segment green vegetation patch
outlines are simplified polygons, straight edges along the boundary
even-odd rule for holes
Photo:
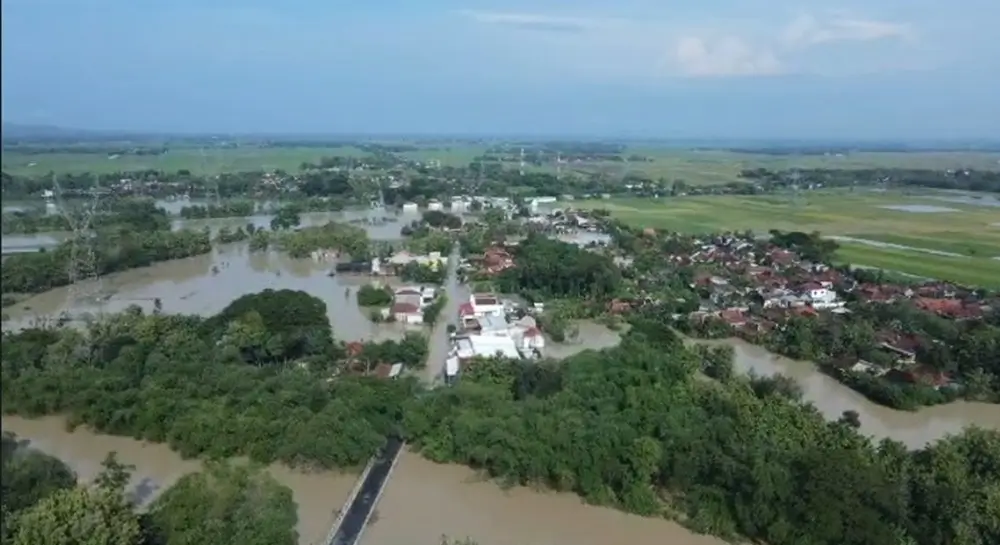
[[[1000,256],[1000,232],[993,232],[984,228],[982,233],[977,236],[970,233],[954,232],[935,232],[916,235],[894,234],[854,234],[849,236],[855,238],[912,247],[952,253],[975,257],[987,257]]]
[[[168,172],[187,170],[197,175],[213,175],[222,173],[278,170],[297,171],[303,163],[315,163],[324,157],[337,156],[362,156],[367,153],[357,148],[331,145],[330,147],[274,148],[247,147],[216,149],[184,148],[170,149],[160,155],[146,155],[91,153],[26,153],[14,151],[4,151],[2,159],[4,172],[17,175],[43,175],[51,171],[58,173],[86,173],[105,174],[117,172],[152,170]]]
[[[940,256],[918,251],[875,247],[859,243],[842,243],[836,255],[838,261],[849,264],[880,268],[928,278],[932,278],[955,282],[964,285],[994,288],[1000,287],[1000,261],[985,258]]]

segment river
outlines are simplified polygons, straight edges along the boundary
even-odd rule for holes
[[[128,492],[146,505],[185,474],[199,470],[201,464],[194,460],[184,460],[166,445],[141,442],[131,438],[96,434],[81,427],[71,433],[66,431],[64,418],[50,417],[30,420],[13,416],[3,416],[2,428],[28,440],[32,446],[60,459],[71,467],[83,481],[90,481],[100,472],[102,461],[109,451],[116,451],[120,462],[136,466]],[[301,545],[315,545],[325,537],[336,515],[356,482],[356,475],[351,473],[320,472],[302,473],[281,465],[273,465],[267,469],[275,479],[292,490],[297,503],[299,516],[298,529]]]
[[[859,413],[861,424],[860,432],[878,439],[888,437],[902,442],[912,448],[918,448],[947,435],[958,433],[965,427],[972,425],[1000,430],[1000,406],[994,404],[957,401],[949,404],[922,408],[917,411],[900,411],[871,402],[865,397],[820,371],[816,365],[810,362],[797,361],[775,355],[762,348],[740,340],[734,340],[711,341],[707,344],[725,343],[735,347],[735,367],[742,372],[752,371],[761,375],[783,374],[793,378],[803,389],[803,396],[805,400],[814,404],[828,419],[835,420],[848,410],[853,410]]]
[[[692,534],[671,521],[643,518],[583,504],[575,496],[540,492],[522,488],[505,491],[493,483],[481,482],[470,469],[457,466],[438,465],[404,452],[377,509],[379,519],[364,535],[363,542],[374,545],[437,545],[441,535],[475,538],[482,545],[583,545],[622,542],[634,544],[722,545],[722,540]],[[372,323],[356,305],[356,288],[368,279],[326,275],[332,264],[292,258],[275,252],[250,253],[244,244],[236,244],[196,257],[162,263],[105,277],[100,288],[110,295],[102,310],[115,312],[135,303],[151,311],[154,298],[161,298],[164,312],[215,314],[239,296],[269,288],[303,290],[325,300],[336,337],[345,340],[398,338],[412,326]],[[735,347],[737,368],[764,374],[783,372],[800,382],[806,398],[833,420],[849,409],[859,412],[863,432],[879,438],[889,436],[915,448],[971,424],[1000,429],[1000,408],[994,405],[961,402],[910,412],[895,411],[872,403],[816,369],[814,365],[773,356],[761,348],[735,341],[726,341]],[[37,447],[67,462],[85,479],[93,477],[108,451],[117,451],[122,461],[136,466],[134,489],[140,499],[149,500],[184,474],[198,469],[199,462],[183,460],[165,445],[147,444],[128,438],[97,435],[83,429],[67,433],[61,418],[26,419],[4,416],[2,427],[32,441]],[[334,516],[354,485],[356,476],[330,472],[306,474],[273,465],[270,473],[292,489],[299,506],[301,544],[311,545],[325,537]],[[62,288],[38,295],[6,310],[11,318],[4,328],[28,325],[35,316],[98,311],[93,304],[67,308],[68,289]],[[450,300],[431,336],[430,359],[424,377],[431,385],[439,381],[447,346],[447,324],[455,320],[457,304],[469,295],[451,273],[444,287]],[[549,343],[546,354],[561,359],[581,350],[615,345],[620,335],[594,323],[581,322],[579,340],[564,344]],[[373,238],[397,239],[402,222],[370,227]],[[203,220],[197,223],[215,229],[223,225],[245,225],[248,220]],[[344,218],[341,214],[309,215],[309,223]]]

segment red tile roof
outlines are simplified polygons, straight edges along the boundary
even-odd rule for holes
[[[420,307],[417,305],[409,303],[395,303],[390,311],[394,314],[406,313],[404,314],[416,313],[420,311]]]

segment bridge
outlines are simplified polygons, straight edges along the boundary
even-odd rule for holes
[[[355,486],[333,524],[324,544],[329,545],[357,545],[370,519],[406,443],[399,437],[388,437],[386,443],[379,453],[370,460],[362,472]]]

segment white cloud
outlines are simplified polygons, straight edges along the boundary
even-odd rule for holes
[[[470,10],[462,10],[461,14],[477,22],[521,28],[548,31],[583,31],[593,29],[603,25],[601,20],[585,18],[556,16],[532,13],[520,13],[490,12]]]
[[[838,18],[825,21],[818,21],[814,16],[803,15],[791,22],[785,29],[782,35],[783,43],[791,47],[808,47],[839,42],[865,42],[888,39],[900,39],[913,37],[913,29],[909,24],[870,20]]]
[[[467,11],[459,13],[476,23],[531,30],[554,37],[544,42],[535,43],[521,35],[515,40],[545,62],[555,62],[558,66],[579,65],[580,69],[617,77],[624,69],[633,71],[635,76],[660,78],[679,75],[689,77],[757,76],[784,73],[842,73],[844,66],[823,66],[820,48],[829,49],[845,43],[864,43],[875,49],[875,42],[907,40],[915,35],[914,29],[906,23],[873,20],[834,13],[821,16],[804,15],[787,22],[756,20],[726,21],[713,17],[712,24],[694,26],[695,21],[602,17],[582,17],[520,12]],[[865,63],[872,59],[866,57],[847,64],[853,71],[864,72]],[[622,56],[625,52],[638,54],[639,58]],[[883,64],[892,62],[883,57],[877,61]]]
[[[782,72],[782,65],[773,53],[765,49],[757,49],[739,37],[731,36],[712,41],[697,36],[686,36],[678,40],[674,54],[677,65],[685,76],[701,77],[771,75]]]

